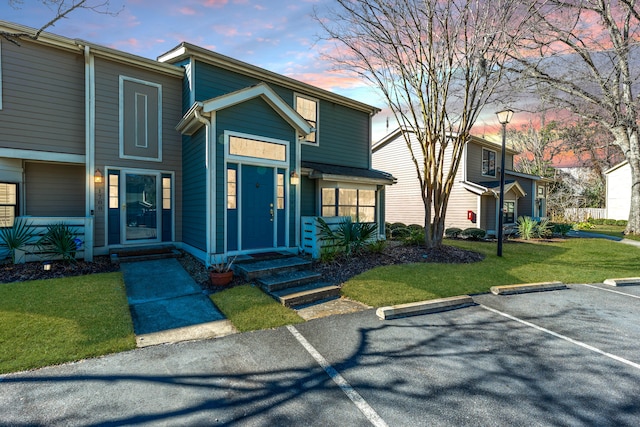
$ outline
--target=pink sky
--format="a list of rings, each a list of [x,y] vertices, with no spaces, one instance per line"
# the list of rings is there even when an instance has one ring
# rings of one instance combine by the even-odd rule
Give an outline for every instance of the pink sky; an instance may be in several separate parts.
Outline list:
[[[320,52],[328,47],[322,43],[317,43],[318,25],[311,17],[314,7],[321,7],[332,0],[129,0],[111,0],[109,9],[120,12],[114,15],[99,14],[83,10],[76,11],[47,31],[64,36],[82,39],[153,59],[184,41],[189,42],[220,53],[384,109],[373,118],[373,141],[379,140],[396,126],[392,119],[386,128],[388,112],[383,101],[375,91],[362,82],[330,70],[331,65],[320,58]],[[39,28],[56,14],[40,1],[28,0],[17,9],[11,7],[8,1],[0,2],[0,19]],[[482,115],[477,127],[484,133],[497,133],[500,128],[492,111]],[[95,4],[103,0],[88,0]]]

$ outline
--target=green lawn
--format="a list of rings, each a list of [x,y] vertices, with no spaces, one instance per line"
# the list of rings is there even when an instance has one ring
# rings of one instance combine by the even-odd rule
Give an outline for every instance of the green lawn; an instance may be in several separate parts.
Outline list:
[[[604,234],[627,239],[640,241],[640,236],[636,235],[626,235],[628,236],[623,235],[623,231],[625,230],[625,226],[607,225],[595,225],[593,229],[587,230],[580,230],[580,232],[585,233],[591,232],[595,233]]]
[[[469,264],[437,264],[425,263],[379,267],[352,278],[342,288],[343,295],[373,306],[383,306],[467,294],[487,292],[491,286],[559,280],[565,283],[591,283],[600,282],[607,278],[640,276],[640,248],[601,239],[568,239],[557,243],[524,243],[508,242],[504,245],[502,258],[496,256],[496,243],[456,241],[444,241],[449,244],[486,254],[485,261]]]
[[[105,273],[56,279],[0,284],[0,373],[31,369],[135,348],[136,344],[121,273]]]
[[[286,325],[300,323],[305,321],[292,309],[289,309],[278,303],[274,299],[262,292],[259,288],[249,285],[242,285],[225,290],[211,295],[210,298],[220,310],[240,332],[263,329],[273,328]]]

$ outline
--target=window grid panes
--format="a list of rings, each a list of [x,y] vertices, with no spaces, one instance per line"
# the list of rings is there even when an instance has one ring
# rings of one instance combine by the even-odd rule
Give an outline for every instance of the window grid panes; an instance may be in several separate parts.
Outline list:
[[[317,101],[303,97],[297,95],[296,100],[296,111],[315,129],[317,129]],[[317,131],[313,131],[308,135],[304,139],[304,141],[314,143],[318,142],[316,137]]]
[[[13,183],[0,183],[0,227],[12,227],[14,223],[17,212],[17,184]]]
[[[322,211],[321,215],[329,217],[334,216],[350,216],[354,221],[361,222],[374,222],[376,209],[376,194],[375,190],[362,190],[343,188],[338,189],[330,188],[322,188]]]
[[[171,178],[167,177],[163,177],[162,180],[162,201],[163,199],[162,205],[163,209],[167,210],[171,209]]]
[[[230,136],[229,141],[229,154],[232,155],[247,157],[259,158],[278,161],[286,161],[286,145],[276,143],[261,141],[234,136]]]
[[[495,177],[496,175],[496,152],[484,149],[482,151],[482,173],[483,175]]]
[[[119,175],[109,175],[109,209],[117,209],[119,206]]]
[[[277,209],[284,209],[285,207],[285,185],[284,174],[282,173],[278,173],[277,176]]]
[[[508,224],[515,223],[515,202],[509,201],[505,201],[504,204],[504,211],[503,222],[504,224]]]
[[[237,171],[233,169],[227,169],[227,209],[237,209]]]

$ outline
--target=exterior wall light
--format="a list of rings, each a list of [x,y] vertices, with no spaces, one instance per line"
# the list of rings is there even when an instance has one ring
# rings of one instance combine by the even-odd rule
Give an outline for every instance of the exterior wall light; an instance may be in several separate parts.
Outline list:
[[[97,183],[103,183],[103,175],[100,169],[96,169],[94,176],[94,182]]]
[[[298,174],[294,171],[290,174],[290,184],[293,185],[298,185],[300,182],[300,178]]]

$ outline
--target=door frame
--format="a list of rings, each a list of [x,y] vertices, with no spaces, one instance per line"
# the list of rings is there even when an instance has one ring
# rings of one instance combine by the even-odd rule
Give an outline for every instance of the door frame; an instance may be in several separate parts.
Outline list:
[[[291,145],[290,141],[232,131],[224,130],[224,156],[223,181],[224,195],[223,199],[224,237],[224,252],[232,255],[263,252],[289,248],[289,244],[291,199],[290,182],[290,173]],[[277,208],[277,178],[279,169],[284,170],[285,212],[284,224],[280,224],[277,219],[278,215],[276,210],[273,231],[273,246],[267,248],[247,249],[242,249],[242,195],[238,192],[242,186],[242,165],[265,167],[273,170],[273,197],[274,207]],[[285,145],[286,161],[281,161],[247,156],[233,155],[229,153],[229,139],[234,136],[264,142]],[[237,164],[236,187],[238,216],[238,223],[237,250],[228,250],[229,244],[228,240],[229,236],[227,198],[228,200],[227,170],[229,164]],[[284,227],[285,233],[284,246],[278,246],[278,230],[280,226]],[[212,201],[217,199],[213,196]]]

